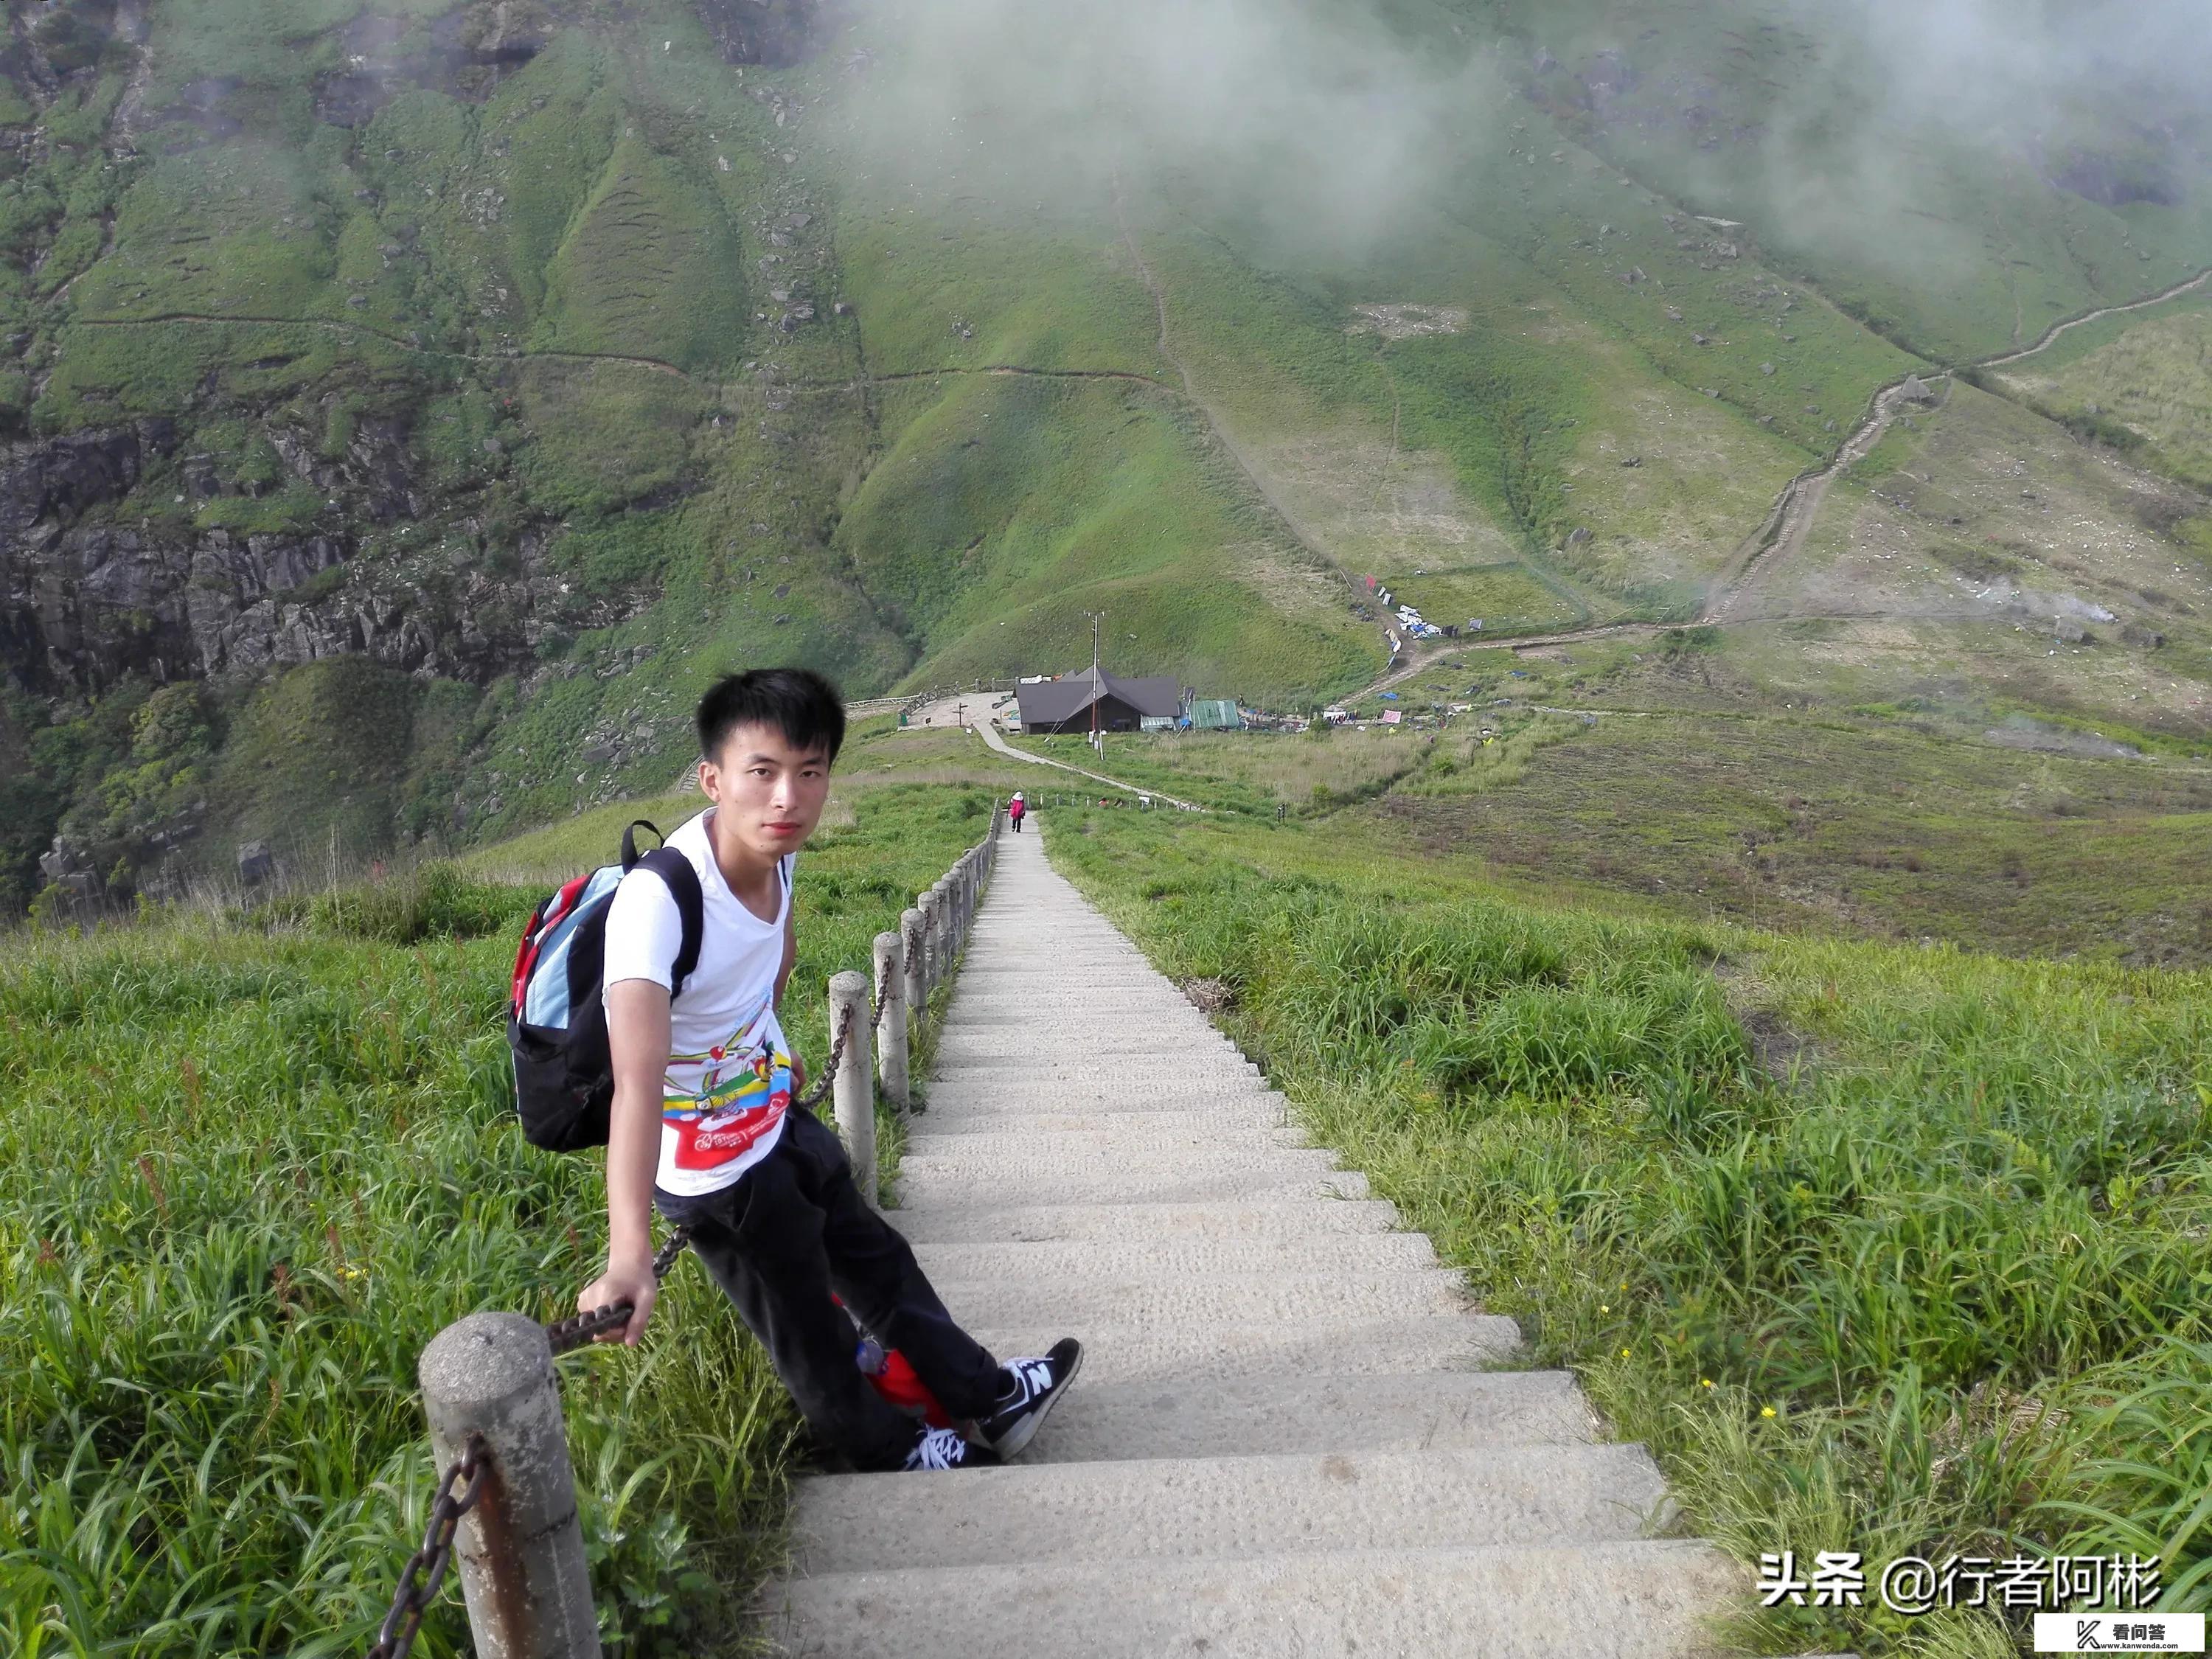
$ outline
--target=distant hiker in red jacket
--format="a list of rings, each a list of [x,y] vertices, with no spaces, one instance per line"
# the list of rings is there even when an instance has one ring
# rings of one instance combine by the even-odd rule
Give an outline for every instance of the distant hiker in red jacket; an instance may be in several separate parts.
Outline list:
[[[1008,806],[1008,812],[1012,829],[1017,834],[1020,833],[1027,809],[1024,794],[1018,790],[1012,798]]]

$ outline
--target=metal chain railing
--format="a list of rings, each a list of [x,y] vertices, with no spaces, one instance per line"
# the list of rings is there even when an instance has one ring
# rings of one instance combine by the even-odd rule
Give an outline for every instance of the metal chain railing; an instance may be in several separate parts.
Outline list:
[[[633,1304],[625,1300],[588,1312],[574,1315],[545,1327],[553,1353],[558,1355],[586,1345],[605,1331],[625,1325],[635,1310]],[[653,1272],[656,1282],[665,1279],[689,1242],[690,1227],[678,1224],[653,1259]]]
[[[878,978],[872,990],[873,1009],[870,1027],[872,1037],[880,1032],[888,1004],[889,976],[888,973]]]
[[[426,1611],[436,1598],[449,1565],[458,1523],[477,1504],[491,1466],[482,1435],[471,1435],[463,1455],[444,1471],[422,1544],[404,1567],[390,1609],[382,1623],[376,1643],[368,1650],[368,1659],[407,1659]],[[457,1498],[453,1490],[457,1479],[466,1484]]]
[[[811,1109],[826,1097],[842,1062],[851,1031],[852,1018],[849,1009],[840,1023],[826,1065],[811,1086],[793,1100],[793,1104],[796,1108]]]

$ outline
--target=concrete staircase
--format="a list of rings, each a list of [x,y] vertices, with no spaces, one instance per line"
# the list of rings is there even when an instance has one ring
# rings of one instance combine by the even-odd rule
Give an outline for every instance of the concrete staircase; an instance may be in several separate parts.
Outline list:
[[[1063,1334],[1085,1342],[1083,1374],[1020,1463],[959,1474],[842,1475],[806,1480],[798,1497],[793,1574],[769,1594],[772,1635],[805,1659],[1152,1659],[1155,1656],[1470,1656],[1664,1659],[1702,1651],[1699,1616],[1744,1595],[1745,1577],[1700,1542],[1662,1538],[1668,1498],[1642,1447],[1599,1443],[1595,1419],[1566,1373],[1498,1370],[1520,1341],[1513,1322],[1473,1310],[1455,1275],[1327,1151],[1305,1147],[1257,1071],[1045,862],[1036,830],[1005,838],[942,1037],[927,1110],[908,1140],[895,1213],[953,1312],[999,1355],[1039,1354]]]

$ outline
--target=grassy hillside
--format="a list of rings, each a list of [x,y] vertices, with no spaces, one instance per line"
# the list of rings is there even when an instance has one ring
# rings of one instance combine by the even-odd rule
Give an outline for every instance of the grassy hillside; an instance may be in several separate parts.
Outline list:
[[[1339,1148],[1467,1273],[1487,1310],[1521,1319],[1536,1363],[1573,1366],[1620,1435],[1651,1444],[1673,1478],[1687,1522],[1752,1565],[1760,1552],[1849,1547],[1887,1559],[2165,1548],[2168,1611],[2202,1606],[2209,1581],[2188,1516],[2204,1473],[2188,1400],[2205,1376],[2207,1038],[2204,976],[2063,966],[1623,920],[1600,911],[1504,903],[1486,884],[1394,846],[1387,860],[1329,827],[1045,807],[1050,854],[1177,980],[1198,980],[1318,1139]],[[1989,1611],[1906,1620],[1875,1607],[1744,1616],[1747,1650],[1989,1656],[2013,1651],[2021,1632]]]
[[[166,892],[266,837],[292,858],[480,837],[654,785],[684,760],[679,708],[720,667],[787,659],[830,667],[856,693],[1079,662],[1089,611],[1108,613],[1116,665],[1264,703],[1339,696],[1374,677],[1386,648],[1368,577],[1434,618],[1502,634],[1704,617],[1734,592],[1778,492],[1844,441],[1878,386],[1919,364],[2031,342],[2054,317],[2140,295],[2211,258],[2197,127],[2124,143],[2125,111],[2163,107],[2171,87],[2068,82],[2060,123],[2029,134],[1906,99],[1852,21],[1748,5],[1626,17],[1602,5],[1313,3],[1262,36],[1181,37],[1150,14],[817,17],[804,5],[650,0],[642,6],[164,0],[139,15],[74,0],[10,18],[0,67],[0,428],[14,440],[3,734],[25,821],[0,873],[12,908],[49,884],[34,861],[58,830],[80,893]],[[2151,335],[2100,359],[2080,332],[2001,388],[2191,481],[2186,341]],[[322,708],[324,662],[354,656],[395,676],[370,748],[331,728],[349,783],[333,793],[267,782],[255,757],[276,709]],[[201,682],[204,750],[168,796],[144,786],[127,729],[155,686]],[[1802,574],[1827,593],[1865,586],[1847,551],[1820,543]],[[2186,502],[2144,553],[2203,568]],[[1997,483],[2006,459],[1984,447],[1953,461],[1968,486]],[[2019,428],[2039,466],[2079,441]],[[2135,508],[2109,492],[2081,509],[2118,525]],[[88,467],[83,444],[125,447],[130,459]],[[2112,685],[2058,704],[2112,714]],[[1078,37],[1099,69],[1065,79]],[[1919,601],[1875,585],[1883,615]]]

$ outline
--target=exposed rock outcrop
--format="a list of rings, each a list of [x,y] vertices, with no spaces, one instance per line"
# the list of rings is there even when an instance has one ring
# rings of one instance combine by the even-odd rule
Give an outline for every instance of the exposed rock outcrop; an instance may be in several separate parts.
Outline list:
[[[525,536],[521,574],[501,579],[478,568],[402,569],[385,560],[341,581],[318,579],[356,558],[356,530],[414,522],[422,505],[403,424],[364,420],[341,459],[323,458],[298,434],[276,428],[266,434],[287,470],[335,501],[329,527],[275,534],[190,529],[107,512],[178,448],[173,426],[158,420],[17,446],[0,455],[0,670],[17,684],[45,695],[97,690],[132,672],[157,680],[244,676],[338,654],[360,653],[409,670],[481,681],[526,660],[533,629],[527,571],[536,562],[537,538]],[[222,486],[205,457],[182,457],[180,481],[198,495],[220,494]]]

